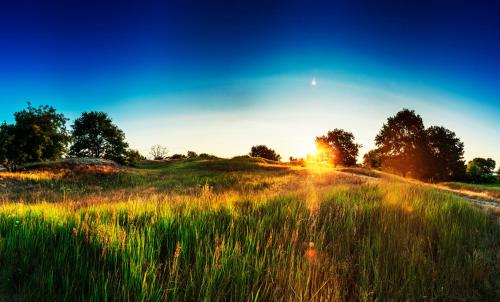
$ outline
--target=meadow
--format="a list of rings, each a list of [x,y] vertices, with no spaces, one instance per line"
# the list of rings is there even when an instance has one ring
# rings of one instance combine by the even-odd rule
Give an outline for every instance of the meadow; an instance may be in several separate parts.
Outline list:
[[[260,159],[239,158],[230,160],[185,160],[166,162],[144,162],[135,168],[85,167],[81,169],[43,169],[14,173],[0,172],[0,301],[274,301],[328,301],[343,300],[368,301],[465,300],[498,301],[500,297],[500,227],[495,220],[457,195],[396,178],[380,177],[374,172],[361,175],[325,168],[301,168]]]
[[[500,182],[485,184],[477,184],[458,182],[448,182],[443,184],[452,189],[482,193],[487,197],[495,198],[496,199],[500,199]]]

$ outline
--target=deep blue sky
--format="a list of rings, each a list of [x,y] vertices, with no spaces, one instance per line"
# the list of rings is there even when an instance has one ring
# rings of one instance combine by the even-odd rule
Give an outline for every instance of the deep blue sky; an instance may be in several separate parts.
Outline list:
[[[500,4],[471,2],[465,4],[434,1],[327,1],[250,1],[234,3],[211,1],[118,2],[66,1],[57,2],[41,1],[11,1],[0,6],[0,120],[11,120],[13,112],[22,109],[27,101],[37,104],[51,104],[71,118],[86,110],[105,110],[123,127],[132,146],[146,151],[152,143],[163,143],[179,153],[191,148],[228,156],[246,152],[252,144],[265,143],[272,145],[285,155],[301,156],[311,145],[315,135],[336,127],[349,128],[367,149],[373,146],[373,137],[387,116],[392,115],[404,106],[416,109],[428,124],[444,125],[456,132],[466,144],[466,157],[489,156],[500,159]],[[310,83],[314,76],[319,85],[311,90]]]

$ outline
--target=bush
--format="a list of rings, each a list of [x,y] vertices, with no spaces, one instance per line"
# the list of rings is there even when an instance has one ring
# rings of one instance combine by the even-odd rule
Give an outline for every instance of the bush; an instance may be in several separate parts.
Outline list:
[[[253,146],[249,155],[252,157],[259,157],[270,160],[276,161],[280,161],[281,157],[279,154],[278,154],[272,149],[264,145],[259,145],[257,146]]]
[[[143,156],[142,156],[138,150],[130,149],[128,149],[126,156],[127,154],[126,164],[131,166],[135,166],[145,157]]]
[[[179,160],[188,158],[185,156],[187,155],[180,154],[175,154],[169,157],[170,160]]]

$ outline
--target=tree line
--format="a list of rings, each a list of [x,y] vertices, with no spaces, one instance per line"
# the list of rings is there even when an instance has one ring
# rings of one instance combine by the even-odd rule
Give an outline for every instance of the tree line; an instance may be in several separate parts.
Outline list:
[[[124,132],[115,125],[112,120],[106,113],[93,111],[82,113],[71,126],[71,130],[66,129],[66,124],[69,119],[62,114],[57,112],[55,108],[47,105],[34,107],[29,102],[27,108],[14,114],[14,123],[10,124],[3,122],[0,126],[0,164],[10,171],[16,170],[17,166],[26,163],[61,159],[65,155],[72,157],[90,157],[101,158],[115,161],[119,163],[132,165],[141,159],[140,153],[136,150],[130,149],[126,141]]]
[[[459,180],[479,183],[484,182],[495,182],[493,172],[496,164],[493,159],[475,158],[466,165],[463,157],[464,151],[464,145],[454,132],[441,126],[433,126],[426,128],[420,115],[416,114],[414,110],[403,109],[394,116],[388,118],[375,138],[376,148],[366,153],[363,157],[363,165],[370,168],[381,169],[405,176],[431,181]],[[334,165],[349,166],[356,166],[359,149],[362,145],[356,143],[354,135],[350,132],[337,128],[322,136],[316,137],[317,152],[316,160],[328,162]],[[259,156],[275,160],[280,155],[267,157],[261,154],[275,154],[274,150],[270,149],[264,152],[265,146],[259,146],[260,152],[256,154],[252,148],[251,156]],[[291,157],[290,162],[303,162],[304,160]]]
[[[123,131],[117,127],[106,113],[97,111],[83,112],[73,123],[70,130],[66,128],[67,118],[53,107],[47,105],[35,107],[28,103],[27,108],[14,114],[14,123],[10,124],[3,122],[0,126],[0,163],[8,170],[15,170],[17,166],[26,163],[61,159],[63,156],[76,157],[92,157],[112,160],[122,164],[132,165],[145,158],[136,150],[130,149]],[[493,172],[496,164],[493,159],[475,158],[466,165],[463,158],[464,145],[454,132],[441,126],[433,126],[425,128],[422,118],[412,110],[403,109],[394,116],[389,117],[375,137],[376,148],[363,155],[363,165],[370,168],[381,169],[391,172],[420,179],[433,181],[454,180],[465,180],[473,182],[494,182]],[[317,147],[317,159],[336,165],[351,166],[357,165],[357,159],[361,145],[355,142],[355,136],[350,132],[337,128],[315,139]],[[177,153],[167,158],[168,150],[159,144],[151,147],[150,154],[154,159],[217,158],[208,154],[200,154],[190,151],[185,155]],[[249,155],[278,161],[282,158],[277,152],[264,145],[252,146]],[[301,160],[290,158],[290,160],[296,162]]]

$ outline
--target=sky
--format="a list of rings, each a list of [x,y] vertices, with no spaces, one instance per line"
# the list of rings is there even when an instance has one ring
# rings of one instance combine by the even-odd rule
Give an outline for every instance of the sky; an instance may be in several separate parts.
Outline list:
[[[465,158],[491,157],[500,163],[500,11],[500,3],[473,1],[467,3],[430,1],[301,1],[183,1],[106,1],[12,1],[0,4],[0,121],[12,122],[12,113],[23,109],[28,101],[35,105],[50,104],[72,120],[85,111],[106,111],[125,133],[130,146],[147,154],[150,146],[157,144],[165,145],[172,155],[190,150],[228,157],[248,153],[252,145],[265,144],[273,148],[286,160],[289,156],[302,157],[314,150],[314,138],[336,127],[351,131],[362,146],[360,157],[374,146],[374,138],[387,118],[404,108],[414,109],[423,119],[426,126],[439,125],[451,129],[465,143]]]

